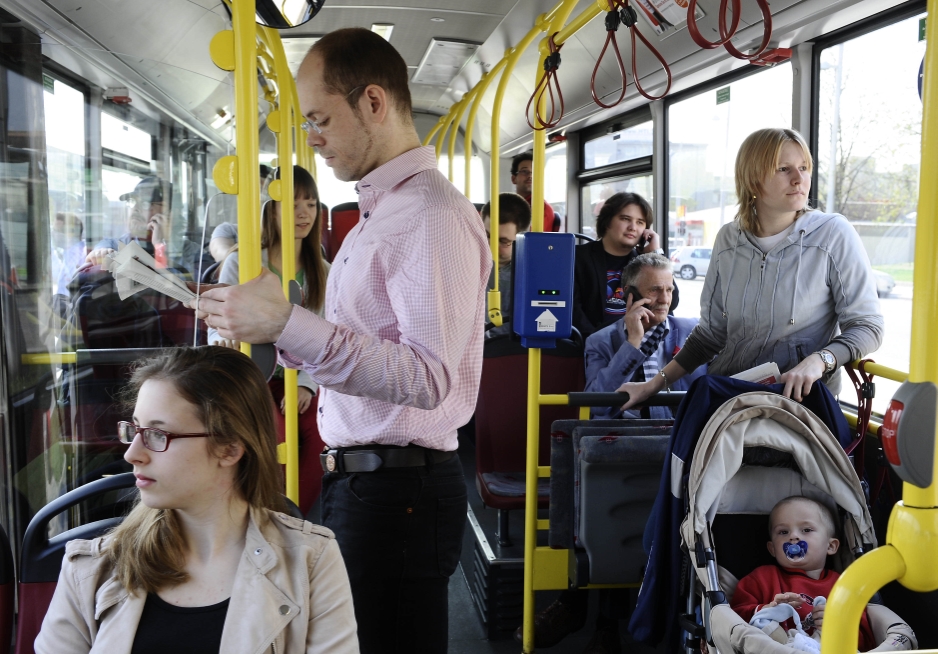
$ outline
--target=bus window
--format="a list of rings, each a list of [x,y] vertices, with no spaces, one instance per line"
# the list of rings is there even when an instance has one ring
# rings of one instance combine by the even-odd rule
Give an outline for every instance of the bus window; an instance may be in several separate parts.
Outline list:
[[[869,356],[878,363],[903,371],[909,370],[912,297],[912,279],[919,180],[922,109],[918,84],[919,69],[925,54],[925,42],[919,40],[919,25],[924,13],[825,48],[820,52],[817,165],[817,206],[822,209],[843,214],[857,229],[873,267],[887,335],[880,349]],[[878,378],[873,410],[882,413],[899,383]],[[888,62],[878,58],[875,51],[889,51]],[[863,82],[870,79],[880,80],[873,88]],[[844,372],[844,388],[851,388]],[[850,392],[846,401],[854,401]]]
[[[595,229],[596,219],[606,199],[617,193],[624,192],[632,192],[640,195],[653,205],[654,199],[654,183],[652,174],[624,177],[588,183],[583,189],[581,194],[582,200],[581,217],[582,233],[598,240],[598,236]]]

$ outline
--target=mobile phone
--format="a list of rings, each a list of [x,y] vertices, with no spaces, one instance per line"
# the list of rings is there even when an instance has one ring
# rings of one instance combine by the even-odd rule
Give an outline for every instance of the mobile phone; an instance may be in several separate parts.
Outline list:
[[[624,292],[624,298],[627,305],[629,301],[629,296],[631,296],[631,300],[633,303],[639,300],[644,299],[638,289],[634,286],[627,286]]]

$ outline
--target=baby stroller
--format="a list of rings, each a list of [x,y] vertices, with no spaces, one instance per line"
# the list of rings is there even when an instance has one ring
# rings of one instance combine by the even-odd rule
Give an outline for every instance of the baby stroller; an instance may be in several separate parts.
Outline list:
[[[679,591],[664,602],[673,613],[669,625],[686,632],[682,645],[687,652],[700,651],[700,637],[710,643],[710,651],[793,654],[796,650],[776,642],[759,630],[749,626],[728,607],[738,580],[760,565],[773,563],[766,549],[768,514],[779,500],[799,494],[826,504],[837,518],[841,548],[828,564],[838,572],[877,543],[864,492],[844,449],[842,415],[831,410],[836,405],[826,388],[818,384],[809,396],[813,411],[764,387],[754,392],[747,383],[747,391],[724,402],[711,415],[697,436],[692,455],[682,470],[675,470],[675,460],[672,456],[670,487],[673,499],[680,499],[685,511],[678,531],[683,550]],[[887,639],[886,629],[903,621],[885,607],[877,606],[868,611],[877,643]],[[686,403],[701,395],[709,398],[723,381],[702,379],[690,389]],[[679,438],[682,420],[679,414],[674,436]],[[816,414],[825,415],[838,436]],[[667,546],[668,540],[656,538],[655,543]]]

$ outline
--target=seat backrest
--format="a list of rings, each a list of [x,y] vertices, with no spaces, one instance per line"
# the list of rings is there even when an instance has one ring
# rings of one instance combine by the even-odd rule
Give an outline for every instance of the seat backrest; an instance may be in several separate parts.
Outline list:
[[[505,335],[487,340],[485,346],[479,396],[475,414],[476,436],[476,462],[477,474],[492,472],[519,472],[525,470],[526,452],[526,407],[528,356],[527,351]],[[581,390],[586,385],[582,351],[576,346],[562,342],[556,350],[542,350],[541,392],[545,394],[564,394]],[[550,457],[549,437],[551,425],[555,420],[576,418],[578,408],[565,406],[542,406],[540,412],[540,465],[547,465]]]
[[[103,494],[133,487],[137,481],[132,473],[123,473],[104,478],[79,487],[61,496],[38,511],[26,529],[20,561],[19,600],[15,654],[34,654],[33,645],[54,593],[67,543],[75,539],[94,539],[120,523],[121,517],[103,519],[71,529],[52,538],[48,538],[48,526],[52,519],[76,505]]]
[[[0,652],[9,651],[13,631],[14,617],[14,606],[15,576],[13,559],[8,537],[4,529],[0,525]]]
[[[334,256],[334,251],[332,247],[331,222],[329,209],[326,205],[320,204],[321,214],[321,243],[323,254],[327,261],[331,263]]]
[[[336,256],[345,238],[351,230],[359,221],[359,206],[357,202],[337,204],[331,211],[331,215],[330,222],[331,226],[330,245],[331,243],[330,261]]]

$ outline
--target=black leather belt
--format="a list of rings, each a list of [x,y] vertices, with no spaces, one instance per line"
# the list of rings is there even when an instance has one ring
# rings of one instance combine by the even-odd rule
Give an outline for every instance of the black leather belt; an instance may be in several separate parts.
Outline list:
[[[439,451],[416,446],[397,448],[353,449],[325,449],[320,456],[322,468],[326,472],[371,472],[381,469],[419,467],[431,464],[439,464],[450,460],[456,456],[456,451]]]

